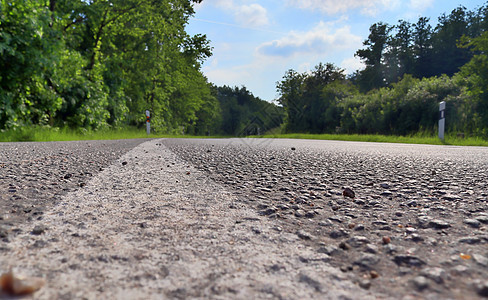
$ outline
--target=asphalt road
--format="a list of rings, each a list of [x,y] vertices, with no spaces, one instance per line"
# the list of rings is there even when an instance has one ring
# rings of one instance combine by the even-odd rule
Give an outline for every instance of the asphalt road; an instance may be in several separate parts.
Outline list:
[[[488,148],[299,140],[250,139],[163,139],[144,142],[118,158],[75,191],[70,191],[45,209],[42,215],[2,229],[4,237],[0,249],[0,272],[11,265],[20,274],[44,277],[48,283],[34,297],[41,299],[103,298],[138,299],[156,298],[279,299],[367,299],[474,299],[488,296],[488,235],[486,231],[488,222]],[[71,181],[64,174],[83,174],[76,166],[87,165],[79,162],[63,173],[57,191]],[[31,190],[23,196],[22,185],[14,187],[19,202],[33,194]],[[341,194],[345,186],[355,191],[355,198],[346,198]],[[61,144],[65,152],[78,144]],[[47,172],[56,165],[47,164],[39,172]],[[97,142],[92,142],[89,150],[96,154]],[[103,146],[117,149],[117,142]],[[42,187],[42,176],[35,182]],[[106,149],[101,155],[114,153]],[[29,147],[24,144],[12,147]]]
[[[251,139],[232,139],[228,140],[167,140],[163,143],[179,156],[209,175],[212,179],[229,188],[261,215],[280,222],[287,232],[305,231],[311,235],[302,242],[331,256],[330,264],[347,274],[349,279],[365,289],[388,295],[393,298],[406,297],[468,299],[488,295],[488,253],[486,249],[488,214],[488,149],[483,147],[468,147],[301,140]],[[355,193],[354,199],[341,196],[344,187],[350,187]]]

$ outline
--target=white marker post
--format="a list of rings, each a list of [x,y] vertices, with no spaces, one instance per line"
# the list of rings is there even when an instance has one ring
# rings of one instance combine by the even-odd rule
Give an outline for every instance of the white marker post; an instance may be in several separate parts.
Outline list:
[[[438,122],[439,131],[438,133],[439,139],[444,140],[445,124],[445,115],[446,103],[445,101],[441,101],[439,105],[439,124]]]
[[[150,133],[150,111],[148,110],[146,110],[146,130],[148,136]]]

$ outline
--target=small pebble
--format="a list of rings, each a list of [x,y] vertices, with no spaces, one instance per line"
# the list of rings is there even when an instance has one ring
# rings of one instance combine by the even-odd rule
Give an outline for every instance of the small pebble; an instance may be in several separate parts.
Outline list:
[[[479,220],[473,219],[465,219],[463,222],[468,225],[474,228],[479,228],[481,226],[481,222]]]
[[[422,269],[421,275],[422,275],[430,279],[439,284],[442,284],[446,275],[446,273],[444,269],[436,267],[430,267],[423,270]]]
[[[46,227],[42,225],[36,225],[32,231],[31,233],[34,235],[39,235],[43,234],[46,230]]]
[[[379,273],[377,271],[373,270],[371,270],[370,273],[370,277],[373,279],[375,279],[379,277]]]
[[[398,255],[394,257],[394,261],[397,265],[402,266],[412,266],[417,267],[422,266],[426,264],[424,261],[419,258],[415,256],[407,255]]]
[[[488,281],[484,281],[482,282],[478,282],[475,284],[477,292],[478,295],[482,297],[487,297],[488,299]]]
[[[298,230],[297,232],[297,236],[301,239],[306,240],[312,240],[313,238],[313,236],[307,232],[302,230]]]
[[[422,291],[429,287],[429,283],[427,278],[423,276],[416,276],[412,281],[413,284],[417,290]]]
[[[371,281],[366,279],[363,279],[359,281],[359,286],[362,288],[367,290],[370,289],[371,285]]]

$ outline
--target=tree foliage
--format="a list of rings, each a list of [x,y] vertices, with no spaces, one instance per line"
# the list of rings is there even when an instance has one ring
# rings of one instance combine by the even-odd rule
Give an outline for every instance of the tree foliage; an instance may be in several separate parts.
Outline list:
[[[465,36],[462,41],[461,46],[464,48],[471,49],[475,54],[469,62],[462,67],[459,75],[462,79],[462,84],[466,87],[469,100],[464,103],[464,110],[466,117],[465,130],[483,136],[488,137],[488,32],[484,32],[482,35],[471,39]]]
[[[162,132],[173,132],[198,131],[213,120],[201,121],[204,111],[218,103],[211,93],[210,86],[200,71],[201,62],[212,54],[208,41],[204,35],[189,36],[184,30],[189,18],[194,13],[192,3],[201,1],[179,0],[153,1],[149,0],[76,0],[72,1],[54,0],[45,1],[37,0],[13,1],[0,0],[0,128],[8,129],[26,125],[39,124],[88,128],[101,128],[109,126],[139,125],[144,122],[144,112],[147,108],[152,112],[153,129]],[[214,114],[206,114],[210,118],[219,118]]]
[[[461,5],[449,14],[440,15],[436,26],[432,27],[428,18],[420,17],[416,23],[411,23],[401,20],[394,26],[380,22],[373,24],[370,28],[370,34],[363,44],[366,48],[358,50],[355,55],[365,63],[365,68],[357,73],[354,79],[356,84],[360,87],[361,91],[365,92],[387,86],[398,81],[406,74],[410,74],[417,78],[437,76],[444,74],[451,76],[458,72],[460,68],[472,58],[473,53],[464,48],[457,47],[457,43],[463,36],[476,37],[488,29],[487,19],[488,15],[487,6],[483,6],[476,11],[469,11]]]
[[[434,132],[437,122],[438,101],[447,101],[447,130],[488,137],[488,4],[470,12],[462,6],[440,16],[435,24],[423,16],[413,23],[403,20],[393,25],[380,22],[371,25],[368,37],[356,54],[366,66],[349,77],[341,69],[330,63],[320,63],[308,72],[300,73],[290,68],[276,85],[279,96],[276,104],[260,100],[244,87],[213,86],[201,73],[201,63],[213,53],[206,35],[190,36],[184,29],[193,13],[193,4],[202,0],[28,0],[16,1],[0,0],[0,130],[36,125],[90,129],[144,125],[146,109],[150,109],[152,128],[157,132],[172,133],[244,135],[261,133],[281,125],[286,132],[331,133],[335,132],[354,133],[411,134],[420,131]]]
[[[278,100],[285,110],[285,130],[294,132],[327,133],[333,132],[348,133],[387,134],[406,135],[421,132],[434,132],[437,126],[439,102],[447,101],[447,127],[449,131],[488,137],[488,33],[488,5],[473,11],[467,11],[465,7],[458,7],[449,14],[439,17],[437,26],[432,27],[428,18],[420,17],[415,24],[402,20],[393,26],[381,22],[373,24],[370,28],[370,34],[363,44],[366,48],[357,50],[356,55],[364,62],[365,68],[346,78],[341,70],[330,64],[320,64],[313,70],[302,74],[290,69],[277,84],[277,90],[280,96]],[[317,74],[330,74],[325,76]]]
[[[370,33],[367,40],[362,44],[369,47],[365,49],[361,49],[356,52],[356,56],[360,58],[366,65],[365,69],[360,72],[357,81],[359,86],[365,91],[385,86],[387,83],[385,76],[384,54],[387,47],[388,37],[391,27],[388,25],[380,22],[372,25],[370,28]]]
[[[226,135],[242,136],[263,134],[267,131],[280,126],[283,121],[283,113],[282,109],[273,103],[268,102],[256,97],[245,87],[240,88],[236,87],[223,86],[221,87],[214,87],[214,91],[222,109],[222,118],[219,133]]]
[[[286,131],[306,131],[315,133],[322,132],[329,132],[334,130],[337,124],[338,116],[335,110],[335,105],[341,93],[333,88],[339,83],[343,83],[345,80],[344,70],[338,68],[332,64],[324,64],[320,63],[309,73],[304,73],[300,74],[293,70],[287,71],[281,82],[277,82],[277,90],[280,95],[278,101],[283,107],[286,113]]]

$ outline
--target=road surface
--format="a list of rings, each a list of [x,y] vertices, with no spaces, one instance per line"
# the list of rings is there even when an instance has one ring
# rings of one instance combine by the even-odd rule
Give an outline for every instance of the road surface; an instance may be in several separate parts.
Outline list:
[[[146,141],[119,157],[75,191],[63,195],[39,214],[23,222],[8,224],[8,213],[3,218],[4,238],[0,245],[0,269],[10,265],[20,274],[45,277],[47,284],[35,294],[35,299],[88,299],[107,298],[130,299],[190,298],[235,299],[325,299],[417,299],[466,299],[488,296],[487,205],[488,148],[296,140],[238,139],[204,140],[162,139]],[[340,194],[346,185],[355,191],[355,199],[345,198]],[[22,202],[22,186],[16,186],[15,194]],[[26,147],[30,145],[9,144],[8,147]]]

